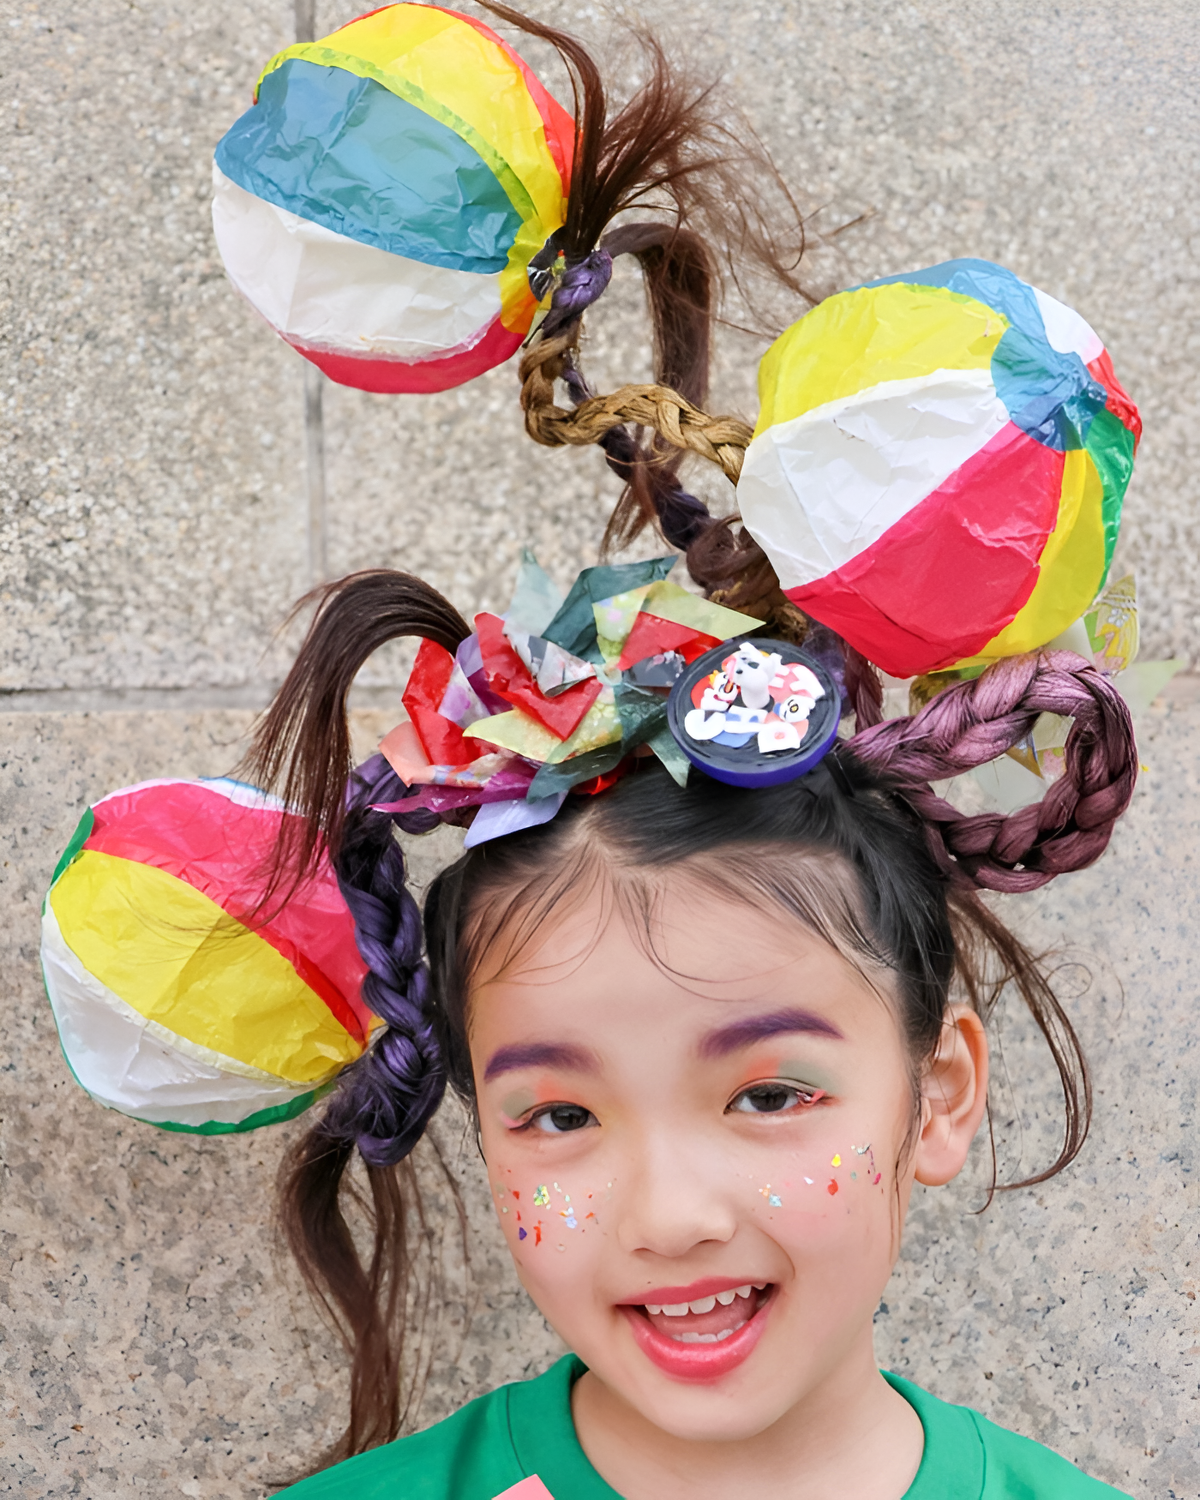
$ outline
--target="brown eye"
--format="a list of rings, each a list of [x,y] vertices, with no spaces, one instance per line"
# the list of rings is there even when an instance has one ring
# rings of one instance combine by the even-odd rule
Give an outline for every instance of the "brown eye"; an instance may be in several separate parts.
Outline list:
[[[560,1104],[550,1106],[536,1114],[530,1122],[534,1127],[543,1132],[553,1134],[575,1131],[598,1123],[592,1113],[581,1106],[573,1104]]]
[[[779,1082],[766,1082],[754,1085],[740,1092],[728,1106],[727,1111],[762,1114],[777,1114],[814,1103],[822,1095],[820,1090],[808,1090]]]

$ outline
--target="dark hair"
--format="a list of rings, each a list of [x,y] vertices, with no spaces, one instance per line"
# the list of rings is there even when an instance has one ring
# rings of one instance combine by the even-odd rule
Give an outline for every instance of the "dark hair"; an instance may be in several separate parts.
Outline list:
[[[426,903],[424,940],[392,827],[427,832],[437,815],[403,808],[406,788],[379,754],[351,772],[345,696],[360,665],[385,639],[424,634],[453,650],[466,634],[466,623],[434,589],[407,575],[376,570],[327,587],[294,668],[260,726],[246,766],[250,778],[279,786],[307,821],[309,844],[279,854],[299,880],[304,860],[328,843],[370,972],[366,998],[387,1027],[341,1079],[330,1100],[285,1161],[281,1178],[282,1225],[303,1274],[341,1329],[351,1354],[351,1422],[333,1458],[394,1437],[400,1420],[400,1355],[408,1255],[403,1229],[406,1201],[419,1213],[406,1158],[436,1108],[447,1080],[466,1099],[472,1094],[465,1024],[471,965],[497,924],[486,915],[498,894],[506,911],[530,909],[597,858],[629,868],[663,870],[721,849],[728,893],[748,891],[773,899],[844,950],[892,972],[916,1076],[931,1055],[954,984],[984,1018],[1007,985],[1015,985],[1047,1042],[1062,1084],[1065,1133],[1056,1161],[1016,1186],[1041,1181],[1071,1162],[1085,1139],[1092,1107],[1087,1067],[1077,1038],[1038,961],[984,904],[976,889],[1027,890],[1097,859],[1132,793],[1137,764],[1127,707],[1093,666],[1068,653],[1045,652],[998,663],[978,678],[946,688],[916,715],[877,724],[878,699],[860,692],[868,724],[799,782],[763,791],[739,791],[695,774],[682,789],[652,762],[642,763],[600,796],[572,796],[554,821],[474,848],[433,883]],[[1037,805],[1011,814],[961,814],[928,786],[990,761],[1028,736],[1042,711],[1072,716],[1063,774]],[[347,1170],[358,1148],[371,1196],[372,1251],[364,1264],[346,1218]],[[814,644],[848,688],[854,677],[837,637],[813,630]],[[796,873],[817,861],[829,899]],[[795,858],[763,858],[767,848]]]
[[[1004,983],[1015,982],[1051,1047],[1066,1098],[1067,1125],[1062,1150],[1052,1166],[1027,1183],[1054,1174],[1076,1155],[1086,1133],[1087,1072],[1077,1038],[1036,963],[967,885],[949,879],[931,852],[924,823],[902,794],[850,750],[835,749],[831,760],[795,782],[768,789],[739,789],[696,774],[681,788],[654,760],[642,760],[602,796],[572,798],[553,822],[473,848],[434,881],[426,897],[425,922],[433,1011],[448,1080],[467,1103],[475,1091],[466,1037],[471,977],[502,928],[516,921],[521,939],[533,931],[569,890],[616,869],[637,887],[648,918],[651,889],[662,872],[681,865],[728,900],[775,904],[859,964],[893,975],[901,1025],[917,1076],[935,1050],[954,981],[985,1018]]]
[[[720,451],[732,439],[725,470],[734,480],[751,428],[737,418],[711,418],[700,410],[708,389],[711,338],[721,280],[734,284],[753,303],[753,280],[764,277],[811,305],[817,300],[797,275],[807,239],[803,217],[767,149],[711,79],[692,79],[646,30],[630,28],[640,44],[645,81],[615,107],[601,70],[580,41],[495,0],[479,0],[492,15],[554,46],[567,69],[574,94],[576,134],[565,222],[532,265],[548,278],[556,260],[559,267],[550,311],[520,360],[521,400],[530,437],[546,446],[599,444],[625,487],[606,529],[603,548],[626,545],[652,523],[670,544],[686,550],[714,523],[705,504],[682,488],[678,468],[687,449],[721,462]],[[652,335],[654,386],[626,386],[609,396],[596,396],[584,378],[579,357],[583,313],[608,287],[614,257],[632,254],[642,269]],[[556,405],[555,386],[562,379],[575,410]]]

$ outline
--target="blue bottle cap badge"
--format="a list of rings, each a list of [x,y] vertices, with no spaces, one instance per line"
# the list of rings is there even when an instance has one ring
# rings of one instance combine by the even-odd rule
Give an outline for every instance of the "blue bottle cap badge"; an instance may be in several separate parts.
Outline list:
[[[749,637],[728,641],[697,658],[676,681],[668,702],[668,720],[673,737],[693,765],[716,780],[743,787],[764,787],[787,782],[804,774],[819,762],[836,739],[841,709],[840,692],[824,666],[797,646],[768,638]]]

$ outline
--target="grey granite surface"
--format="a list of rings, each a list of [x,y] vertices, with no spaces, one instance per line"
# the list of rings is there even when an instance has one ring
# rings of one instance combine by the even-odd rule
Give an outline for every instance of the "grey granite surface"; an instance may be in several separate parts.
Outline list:
[[[292,1126],[216,1142],[160,1133],[96,1109],[62,1065],[36,965],[37,912],[48,875],[85,802],[140,777],[224,771],[295,638],[272,634],[307,581],[301,366],[224,282],[208,225],[208,169],[214,142],[245,105],[257,68],[292,35],[288,1],[0,0],[0,686],[14,712],[0,716],[0,900],[0,1492],[26,1497],[259,1496],[296,1472],[335,1430],[344,1399],[341,1356],[275,1244],[268,1210],[276,1161]],[[1121,547],[1143,588],[1146,654],[1196,659],[1200,587],[1196,380],[1200,39],[1190,1],[987,5],[971,0],[765,0],[732,9],[709,0],[646,0],[625,8],[549,0],[531,8],[614,51],[614,16],[641,17],[725,75],[812,217],[818,289],[956,255],[994,257],[1080,309],[1099,329],[1147,423]],[[1200,1496],[1195,1115],[1197,760],[1200,702],[1185,679],[1143,725],[1144,774],[1134,807],[1100,865],[1004,910],[1037,939],[1075,955],[1062,977],[1095,1065],[1096,1125],[1081,1159],[1056,1181],[981,1205],[985,1152],[952,1188],[918,1194],[900,1267],[878,1320],[881,1359],[932,1388],[1051,1444],[1140,1500]],[[538,451],[521,434],[511,368],[452,393],[404,400],[325,388],[332,570],[382,563],[421,571],[467,610],[503,603],[521,546],[531,545],[563,583],[591,557],[616,487],[592,453]],[[470,1272],[449,1230],[438,1248],[447,1304],[417,1422],[436,1419],[482,1389],[544,1366],[558,1346],[516,1284],[486,1212],[473,1146],[449,1114],[439,1130],[471,1210]],[[1002,1015],[995,1120],[1003,1174],[1027,1172],[1052,1145],[1054,1079],[1021,1016]],[[604,387],[648,373],[636,278],[622,267],[589,324],[588,367]],[[753,369],[764,339],[723,333],[714,403],[753,416]],[[384,702],[404,660],[393,652],[363,674]],[[446,831],[413,850],[423,880],[454,845]],[[800,311],[779,301],[763,310],[763,330],[778,330]],[[383,709],[357,722],[363,746],[391,722]],[[319,32],[355,12],[318,0]],[[148,712],[44,712],[125,701]],[[863,223],[822,244],[818,236],[862,215]]]

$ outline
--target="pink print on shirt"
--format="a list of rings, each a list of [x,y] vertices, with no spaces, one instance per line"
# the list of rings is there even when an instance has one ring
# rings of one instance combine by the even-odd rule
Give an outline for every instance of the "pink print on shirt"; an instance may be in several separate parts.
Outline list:
[[[495,1497],[494,1500],[553,1500],[551,1494],[539,1478],[535,1475],[524,1479]]]

